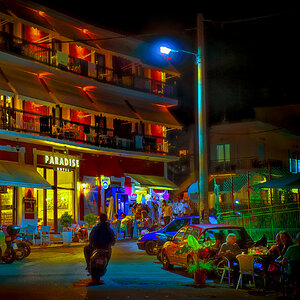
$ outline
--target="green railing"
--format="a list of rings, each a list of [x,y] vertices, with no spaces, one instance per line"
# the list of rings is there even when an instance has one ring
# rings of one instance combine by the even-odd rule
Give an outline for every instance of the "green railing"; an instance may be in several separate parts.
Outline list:
[[[294,240],[297,233],[300,232],[300,211],[299,202],[297,203],[292,203],[281,205],[266,206],[252,209],[219,213],[218,216],[219,223],[243,226],[254,240],[255,242],[265,234],[269,242],[274,241],[277,233],[281,231],[287,231]]]

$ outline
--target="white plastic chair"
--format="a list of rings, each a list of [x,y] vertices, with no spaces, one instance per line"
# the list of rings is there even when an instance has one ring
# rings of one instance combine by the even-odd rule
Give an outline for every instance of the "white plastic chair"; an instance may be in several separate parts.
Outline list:
[[[240,284],[242,285],[242,276],[245,274],[252,275],[253,283],[255,286],[254,271],[254,256],[245,254],[239,254],[241,255],[237,255],[236,257],[239,263],[239,271],[240,273],[236,289],[238,289]]]
[[[222,272],[220,283],[221,285],[222,283],[224,278],[227,271],[228,281],[229,286],[230,284],[230,276],[231,270],[230,261],[225,257],[223,257],[222,261],[219,262],[217,266],[218,271],[221,272]]]

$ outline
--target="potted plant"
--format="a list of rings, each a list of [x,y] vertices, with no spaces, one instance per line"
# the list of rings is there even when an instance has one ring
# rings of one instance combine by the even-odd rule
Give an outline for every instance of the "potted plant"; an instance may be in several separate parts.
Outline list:
[[[85,221],[88,228],[88,237],[90,233],[93,226],[96,225],[98,220],[97,221],[97,216],[93,214],[90,213],[90,214],[85,215],[84,217],[84,221]]]
[[[60,223],[63,227],[63,233],[62,231],[63,239],[63,244],[71,244],[72,238],[72,232],[70,228],[71,224],[74,223],[74,218],[73,220],[72,215],[68,214],[68,212],[66,212],[61,216],[60,221]]]
[[[211,271],[215,268],[212,262],[205,260],[205,258],[201,259],[199,259],[199,253],[201,257],[205,257],[205,255],[201,255],[200,251],[201,252],[207,251],[205,250],[212,245],[210,242],[206,242],[200,245],[199,243],[194,236],[190,235],[189,235],[187,240],[188,244],[183,247],[179,250],[176,251],[175,254],[191,253],[192,255],[191,263],[189,264],[187,268],[188,272],[194,274],[194,283],[198,285],[201,284],[205,284],[207,276],[207,271]]]

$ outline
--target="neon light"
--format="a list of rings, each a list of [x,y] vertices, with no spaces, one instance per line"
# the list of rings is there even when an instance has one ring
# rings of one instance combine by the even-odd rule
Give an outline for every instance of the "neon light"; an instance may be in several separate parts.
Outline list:
[[[65,167],[74,167],[79,168],[79,159],[70,158],[66,157],[61,157],[49,155],[45,155],[44,160],[45,164],[55,165]]]

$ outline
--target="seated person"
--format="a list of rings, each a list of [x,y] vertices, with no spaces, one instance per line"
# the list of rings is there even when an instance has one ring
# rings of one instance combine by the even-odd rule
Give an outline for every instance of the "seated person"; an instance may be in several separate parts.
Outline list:
[[[209,250],[213,252],[212,254],[217,254],[219,251],[221,246],[224,242],[225,240],[225,236],[223,232],[218,232],[214,234],[215,242],[215,244],[211,246]]]
[[[231,267],[233,271],[232,274],[233,283],[235,284],[237,282],[239,275],[239,267],[238,262],[236,258],[236,256],[242,252],[240,248],[236,242],[237,239],[235,234],[231,233],[226,237],[226,242],[222,244],[218,254],[219,256],[223,256],[229,260],[230,264]]]
[[[83,241],[87,241],[88,239],[88,231],[86,227],[85,229],[85,224],[81,225],[83,226],[78,226],[76,232],[75,230],[75,235],[72,241],[75,242],[79,242],[80,240]]]
[[[283,245],[283,250],[282,248],[281,257],[280,255],[279,260],[282,260],[285,254],[289,247],[293,245],[294,244],[292,239],[288,233],[286,232],[280,232],[280,239]]]
[[[229,261],[234,260],[236,259],[236,255],[241,254],[242,251],[236,242],[237,237],[233,234],[228,234],[227,239],[226,237],[226,242],[222,244],[218,254],[219,255],[225,256]]]
[[[280,238],[280,234],[279,232],[276,236],[276,245],[274,245],[268,250],[268,254],[272,256],[273,258],[274,259],[275,259],[281,256],[282,254],[283,245]]]
[[[288,274],[292,274],[292,270],[293,266],[292,264],[297,262],[299,265],[300,261],[300,232],[299,232],[296,237],[296,244],[292,246],[289,247],[285,253],[281,262],[284,265],[288,264],[287,273]],[[298,279],[299,281],[299,270],[297,270]]]

